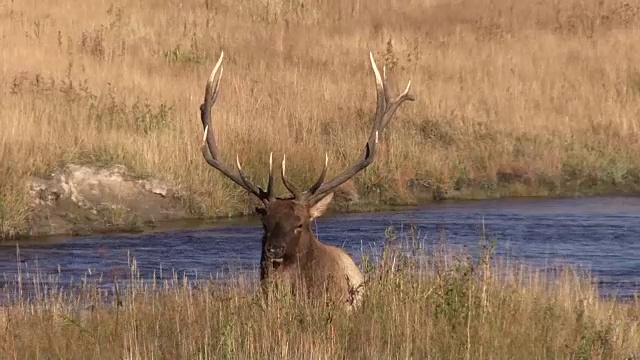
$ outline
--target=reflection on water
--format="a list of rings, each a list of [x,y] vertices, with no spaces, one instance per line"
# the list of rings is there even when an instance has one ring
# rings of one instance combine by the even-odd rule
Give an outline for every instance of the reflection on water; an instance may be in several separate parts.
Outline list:
[[[624,297],[633,296],[640,288],[640,197],[591,197],[590,198],[494,200],[455,202],[448,202],[390,212],[343,214],[324,217],[317,222],[317,234],[322,241],[343,247],[357,258],[362,248],[379,250],[384,241],[384,230],[391,225],[400,228],[413,225],[427,244],[437,242],[443,234],[448,244],[473,248],[477,246],[483,225],[488,236],[497,241],[497,254],[538,266],[561,263],[578,265],[592,271],[604,292]],[[129,273],[128,257],[135,257],[142,276],[170,277],[173,273],[204,276],[238,268],[255,271],[259,263],[261,227],[254,219],[143,234],[99,236],[20,243],[18,257],[15,245],[0,245],[0,274],[5,274],[5,279],[14,278],[17,271],[38,272],[43,275],[60,275],[63,280],[79,279],[90,271],[93,276],[103,276],[106,281],[114,276],[127,277]]]

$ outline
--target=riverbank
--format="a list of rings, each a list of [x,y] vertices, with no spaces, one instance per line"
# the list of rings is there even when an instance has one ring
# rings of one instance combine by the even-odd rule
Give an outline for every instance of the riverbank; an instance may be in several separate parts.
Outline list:
[[[165,230],[184,226],[184,224],[200,225],[214,222],[235,221],[252,216],[257,202],[247,193],[244,200],[245,206],[234,213],[223,213],[213,216],[190,212],[185,203],[185,195],[176,187],[155,178],[140,178],[121,165],[103,168],[85,165],[70,164],[46,177],[30,177],[28,207],[23,229],[19,230],[3,227],[2,240],[19,240],[115,233],[134,233]],[[501,184],[493,188],[482,187],[455,189],[444,192],[425,183],[412,179],[406,184],[403,197],[390,197],[386,193],[360,194],[351,182],[337,190],[329,211],[333,213],[366,212],[386,211],[443,201],[482,200],[501,198],[539,197],[552,198],[599,195],[622,195],[637,194],[636,184],[600,185],[596,187],[577,186],[570,184],[560,187],[548,188],[515,182]]]
[[[209,3],[156,1],[153,5],[114,0],[108,3],[90,0],[80,5],[67,0],[53,6],[27,1],[13,2],[0,16],[0,41],[3,51],[0,78],[0,229],[3,238],[42,233],[88,233],[138,229],[174,219],[227,217],[246,213],[252,206],[246,195],[205,165],[199,150],[202,129],[197,118],[205,81],[221,48],[226,52],[225,75],[214,118],[222,155],[231,162],[237,152],[248,174],[257,182],[264,177],[270,150],[278,160],[287,152],[290,177],[298,184],[311,184],[320,170],[324,151],[329,153],[329,176],[350,165],[366,139],[375,102],[372,76],[366,60],[371,49],[380,64],[385,63],[397,87],[411,78],[416,101],[403,106],[381,139],[377,161],[347,186],[359,199],[343,209],[363,209],[444,199],[520,196],[548,196],[638,191],[640,180],[640,147],[637,120],[640,109],[640,69],[637,65],[640,5],[623,0],[518,2],[513,0],[399,3],[382,1],[353,4],[330,2],[309,6],[288,2]],[[124,166],[135,181],[161,182],[175,191],[164,197],[135,184],[136,196],[102,202],[124,201],[124,207],[101,206],[97,198],[84,211],[61,207],[43,211],[33,206],[32,182],[66,170],[70,166],[87,166],[98,170]],[[146,208],[135,208],[141,198]]]
[[[30,177],[29,206],[25,228],[21,231],[8,231],[1,234],[4,240],[34,241],[38,239],[116,233],[135,233],[167,230],[229,221],[237,222],[242,219],[251,221],[256,200],[246,194],[244,209],[236,213],[220,214],[216,217],[193,214],[184,205],[184,196],[177,187],[155,178],[140,178],[121,165],[104,168],[72,164],[45,177]],[[493,189],[481,188],[469,188],[449,191],[445,193],[412,179],[406,185],[404,198],[385,198],[379,193],[374,196],[360,195],[352,183],[338,189],[329,211],[335,213],[388,211],[443,201],[482,200],[501,198],[545,197],[550,198],[585,196],[603,194],[628,196],[619,185],[616,192],[613,188],[586,188],[580,193],[572,186],[550,189],[515,183],[504,184]],[[635,193],[634,183],[626,190]]]
[[[265,303],[255,291],[257,274],[232,275],[232,280],[224,285],[201,277],[198,283],[177,273],[159,278],[142,278],[139,269],[143,266],[131,258],[128,269],[121,269],[121,278],[129,280],[117,287],[100,285],[98,277],[76,283],[72,291],[53,277],[29,273],[26,269],[0,289],[4,305],[0,314],[0,349],[16,358],[54,357],[71,358],[212,358],[243,359],[286,358],[420,358],[501,359],[528,358],[636,359],[640,354],[640,303],[637,298],[621,301],[601,297],[589,274],[570,268],[559,268],[546,272],[492,258],[489,243],[481,242],[477,254],[450,252],[446,246],[430,250],[435,252],[425,257],[425,249],[390,240],[380,257],[363,257],[362,268],[367,280],[366,296],[361,308],[348,316],[331,307],[318,307],[280,295]]]

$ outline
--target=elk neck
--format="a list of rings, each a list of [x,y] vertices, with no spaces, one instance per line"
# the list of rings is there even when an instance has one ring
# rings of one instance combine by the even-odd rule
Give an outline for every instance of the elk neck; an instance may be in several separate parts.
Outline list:
[[[284,259],[283,258],[285,264],[296,262],[301,260],[305,260],[312,259],[318,248],[320,244],[319,240],[317,238],[311,229],[311,225],[308,224],[303,227],[296,247],[290,253],[286,253]]]

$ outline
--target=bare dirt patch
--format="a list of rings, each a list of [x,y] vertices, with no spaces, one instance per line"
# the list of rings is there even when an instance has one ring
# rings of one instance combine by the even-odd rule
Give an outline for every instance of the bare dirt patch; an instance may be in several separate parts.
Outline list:
[[[107,168],[71,164],[45,177],[31,177],[29,184],[32,210],[29,222],[29,235],[35,236],[57,234],[70,234],[74,235],[104,232],[141,230],[146,226],[152,226],[158,222],[184,218],[187,214],[175,189],[169,184],[158,179],[138,179],[130,173],[125,166],[117,165]]]

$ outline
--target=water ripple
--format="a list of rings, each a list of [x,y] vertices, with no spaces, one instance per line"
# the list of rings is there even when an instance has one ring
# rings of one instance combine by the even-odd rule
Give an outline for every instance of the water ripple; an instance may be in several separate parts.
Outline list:
[[[631,296],[639,291],[640,283],[640,197],[591,197],[589,198],[498,200],[449,202],[390,212],[333,215],[318,220],[315,227],[319,237],[324,242],[343,247],[355,257],[364,248],[379,249],[384,240],[384,230],[390,226],[407,229],[412,225],[424,240],[434,242],[443,235],[449,245],[471,247],[476,246],[483,227],[491,239],[497,240],[497,254],[543,267],[552,262],[574,264],[591,270],[603,291],[621,296]],[[160,270],[191,274],[206,274],[220,272],[230,268],[256,269],[259,261],[261,228],[256,221],[237,224],[212,225],[211,227],[141,234],[79,237],[64,241],[28,243],[21,244],[18,259],[15,246],[0,245],[0,271],[7,279],[15,275],[20,265],[22,271],[38,270],[40,273],[78,279],[87,274],[88,270],[105,277],[124,276],[128,273],[128,259],[134,256],[142,275],[158,274]]]

